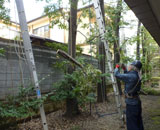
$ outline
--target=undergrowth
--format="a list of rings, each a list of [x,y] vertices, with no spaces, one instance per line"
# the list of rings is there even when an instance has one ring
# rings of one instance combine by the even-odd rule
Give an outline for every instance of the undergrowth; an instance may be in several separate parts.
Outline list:
[[[43,102],[46,98],[47,97],[40,98],[42,99],[37,99],[37,97],[34,97],[30,95],[35,95],[35,92],[33,87],[23,88],[25,87],[19,87],[19,94],[18,92],[17,96],[8,96],[5,100],[0,102],[0,129],[8,129],[5,127],[11,127],[8,125],[16,125],[16,121],[29,117],[30,117],[38,113],[38,109],[39,107]]]
[[[68,73],[64,75],[64,79],[60,81],[55,84],[54,83],[53,92],[53,96],[51,96],[51,99],[55,101],[63,101],[67,99],[68,98],[76,98],[80,106],[88,102],[93,101],[93,103],[96,99],[95,100],[96,94],[95,96],[96,91],[96,87],[95,87],[100,80],[101,74],[101,72],[97,69],[96,69],[91,65],[87,64],[83,69],[76,69],[72,74],[68,74]]]
[[[142,87],[143,92],[144,92],[149,95],[153,95],[158,96],[160,95],[160,90],[156,90],[152,88],[148,87]]]

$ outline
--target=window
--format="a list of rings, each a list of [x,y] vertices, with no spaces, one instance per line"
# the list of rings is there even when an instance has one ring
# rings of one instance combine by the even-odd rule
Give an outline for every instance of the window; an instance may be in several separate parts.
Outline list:
[[[33,30],[33,34],[37,34],[36,35],[48,38],[50,38],[49,33],[50,35],[49,30],[49,25],[45,25],[45,26],[37,28]]]

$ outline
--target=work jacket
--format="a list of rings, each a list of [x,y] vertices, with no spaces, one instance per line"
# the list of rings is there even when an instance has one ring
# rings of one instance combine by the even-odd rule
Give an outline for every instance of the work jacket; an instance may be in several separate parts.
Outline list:
[[[124,81],[125,85],[125,89],[124,92],[127,96],[128,92],[130,96],[138,96],[139,98],[138,93],[140,91],[141,87],[141,81],[140,79],[137,71],[125,71],[124,74],[122,74],[120,73],[118,68],[117,67],[114,71],[114,76],[115,74],[116,78],[121,80]],[[126,98],[125,100],[126,104],[133,105],[138,105],[140,103],[140,99],[138,98]],[[134,90],[130,93],[129,93],[131,89],[132,90]],[[134,88],[136,89],[133,89]]]

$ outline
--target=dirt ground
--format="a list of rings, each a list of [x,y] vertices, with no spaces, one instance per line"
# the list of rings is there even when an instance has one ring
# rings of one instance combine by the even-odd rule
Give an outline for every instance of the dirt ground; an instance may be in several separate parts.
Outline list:
[[[121,123],[118,117],[118,114],[116,114],[100,117],[96,114],[96,107],[99,113],[103,114],[106,113],[112,113],[116,112],[116,108],[113,94],[108,97],[109,101],[110,102],[97,104],[92,104],[92,113],[90,116],[89,106],[87,106],[87,109],[81,113],[78,117],[71,120],[72,119],[66,119],[66,118],[62,116],[64,112],[61,110],[47,115],[47,119],[49,130],[125,130],[125,128],[120,128],[121,124]],[[145,96],[141,96],[142,101],[143,113],[143,118],[145,130],[160,130],[160,97],[158,96],[152,96],[149,95]],[[32,120],[19,125],[19,130],[44,130],[42,129],[41,120],[39,119],[32,119]],[[125,105],[122,106],[125,108]]]

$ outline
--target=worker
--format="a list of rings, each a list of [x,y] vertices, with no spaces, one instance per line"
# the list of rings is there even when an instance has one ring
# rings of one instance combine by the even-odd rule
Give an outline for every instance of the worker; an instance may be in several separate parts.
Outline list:
[[[126,118],[127,130],[144,130],[142,118],[142,114],[141,101],[138,92],[140,91],[141,87],[140,71],[142,67],[142,63],[139,61],[137,60],[133,62],[128,66],[128,72],[124,65],[121,66],[125,73],[121,74],[123,73],[120,73],[119,67],[120,69],[120,65],[117,64],[115,69],[114,74],[118,80],[119,79],[122,80],[125,84],[124,94],[125,94],[126,112]]]

